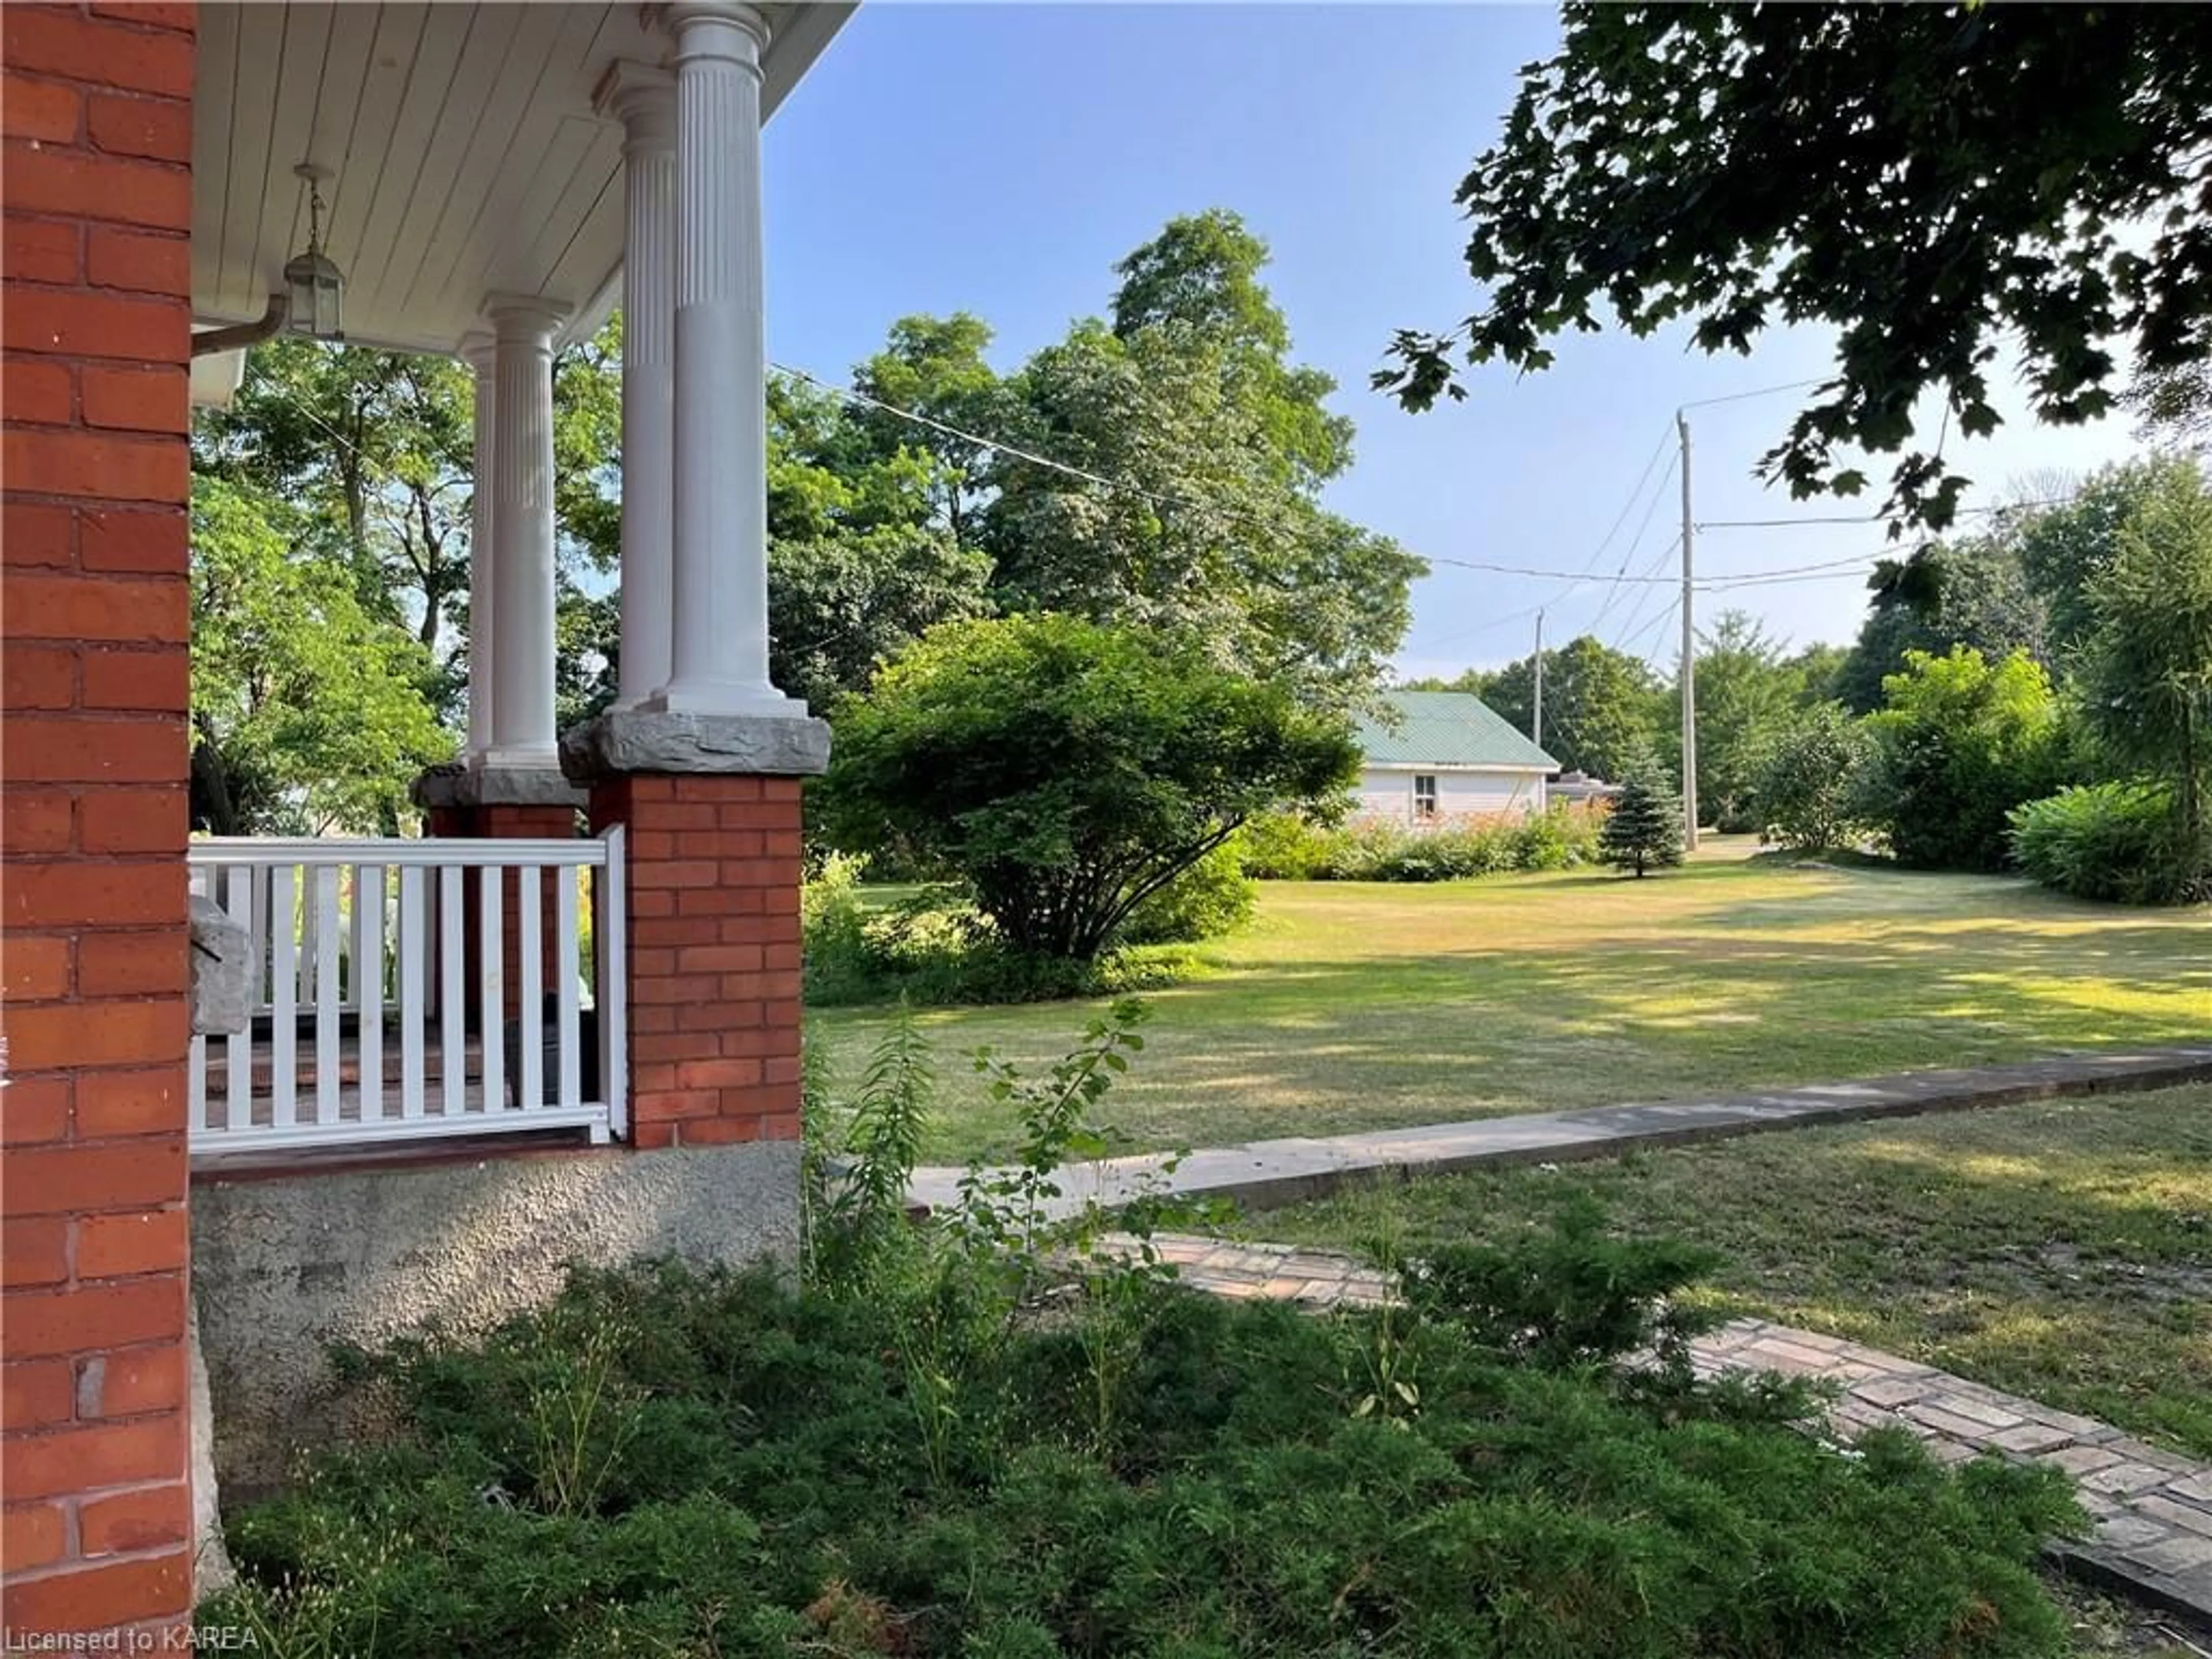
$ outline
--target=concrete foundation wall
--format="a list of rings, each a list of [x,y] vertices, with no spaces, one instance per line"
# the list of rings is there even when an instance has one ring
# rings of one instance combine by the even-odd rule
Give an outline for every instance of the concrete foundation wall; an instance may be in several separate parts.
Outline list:
[[[641,1152],[628,1150],[199,1182],[191,1194],[192,1273],[213,1407],[216,1468],[227,1501],[280,1484],[299,1448],[328,1440],[345,1427],[324,1348],[334,1338],[372,1344],[435,1318],[457,1329],[478,1329],[551,1296],[574,1259],[606,1267],[657,1254],[739,1266],[765,1257],[794,1261],[799,1243],[799,1143],[781,1141]]]

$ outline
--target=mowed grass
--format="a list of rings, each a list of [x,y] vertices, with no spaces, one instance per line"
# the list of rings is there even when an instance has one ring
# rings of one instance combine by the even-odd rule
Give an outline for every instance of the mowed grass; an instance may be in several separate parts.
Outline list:
[[[1152,996],[1146,1048],[1103,1114],[1142,1147],[1198,1146],[1666,1098],[2212,1035],[2212,912],[2130,910],[2075,902],[2009,878],[1756,863],[1738,856],[1710,859],[1641,881],[1589,871],[1434,884],[1264,883],[1255,923],[1202,949],[1203,977]],[[969,1067],[965,1055],[981,1044],[1040,1068],[1073,1043],[1099,1005],[1064,1003],[928,1012],[921,1020],[939,1055],[941,1121],[925,1156],[951,1163],[1004,1150],[1012,1121]],[[856,1077],[890,1011],[848,1008],[811,1012],[807,1029],[840,1088]]]
[[[1385,1239],[1413,1254],[1439,1239],[1501,1239],[1549,1222],[1571,1194],[1595,1196],[1619,1232],[1686,1238],[1713,1247],[1725,1261],[1697,1300],[1869,1344],[2051,1405],[2099,1418],[2201,1458],[2212,1458],[2212,1085],[2078,1099],[1768,1134],[1549,1168],[1523,1167],[1425,1180],[1249,1218],[1239,1229],[1249,1235],[1370,1253]]]

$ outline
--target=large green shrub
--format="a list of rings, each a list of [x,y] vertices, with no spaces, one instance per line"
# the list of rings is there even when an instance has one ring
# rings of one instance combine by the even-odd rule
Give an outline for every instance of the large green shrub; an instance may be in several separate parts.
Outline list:
[[[2012,850],[2008,815],[2020,804],[2050,793],[2063,781],[2062,737],[2057,704],[2045,672],[2025,653],[2014,653],[1994,664],[1972,648],[1959,647],[1942,657],[1910,651],[1905,672],[1885,679],[1886,706],[1866,722],[1877,741],[1860,811],[1900,862],[1913,866],[1994,871],[2007,867]]]
[[[2167,904],[2212,897],[2206,873],[2212,865],[2203,844],[2191,845],[2177,814],[2170,788],[2156,783],[2106,783],[2064,789],[2051,796],[2024,804],[2009,814],[2014,850],[2021,871],[2043,884],[2083,898],[2132,903]]]
[[[1826,702],[1802,712],[1768,745],[1759,758],[1754,782],[1758,829],[1781,846],[1803,851],[1847,846],[1859,832],[1858,813],[1864,797],[1863,775],[1872,750],[1871,735],[1839,703]]]
[[[1190,866],[1144,900],[1129,915],[1118,935],[1121,944],[1139,945],[1196,943],[1231,932],[1249,920],[1257,897],[1253,882],[1245,873],[1243,853],[1234,837]]]
[[[1010,947],[1030,955],[1085,963],[1107,950],[1136,908],[1264,810],[1333,797],[1350,783],[1358,759],[1346,721],[1304,707],[1286,687],[1221,669],[1197,639],[1052,614],[943,624],[881,673],[868,695],[840,706],[833,762],[817,797],[831,842],[857,851],[889,838],[957,871],[978,909]]]

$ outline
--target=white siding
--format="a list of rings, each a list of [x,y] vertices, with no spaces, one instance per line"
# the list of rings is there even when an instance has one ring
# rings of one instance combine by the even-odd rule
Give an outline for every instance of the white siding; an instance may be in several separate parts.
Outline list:
[[[1436,776],[1438,820],[1542,811],[1546,799],[1545,775],[1538,770],[1491,769],[1455,771],[1410,767],[1365,768],[1356,793],[1355,812],[1360,816],[1389,818],[1402,823],[1413,823],[1414,777],[1419,774]]]

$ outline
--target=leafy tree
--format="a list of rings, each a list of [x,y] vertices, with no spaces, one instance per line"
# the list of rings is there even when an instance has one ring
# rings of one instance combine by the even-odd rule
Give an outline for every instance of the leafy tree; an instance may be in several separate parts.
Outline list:
[[[1316,492],[1349,461],[1348,426],[1321,406],[1329,378],[1286,362],[1287,327],[1256,276],[1266,251],[1231,215],[1179,221],[1124,263],[1113,325],[1090,319],[1033,356],[1010,384],[1017,404],[1006,441],[1124,486],[1114,489],[1000,452],[989,471],[994,493],[982,515],[981,540],[994,559],[994,600],[1005,611],[1048,610],[1188,631],[1211,641],[1222,662],[1291,684],[1314,702],[1340,707],[1361,701],[1377,684],[1409,618],[1409,583],[1425,567],[1393,543],[1321,509]]]
[[[886,405],[940,423],[937,428],[924,428],[882,409],[863,407],[852,416],[870,457],[880,462],[909,451],[934,459],[929,489],[954,543],[964,547],[974,538],[975,516],[988,490],[990,449],[956,432],[990,435],[1005,433],[1014,416],[1011,392],[985,359],[994,332],[984,321],[963,311],[947,318],[912,315],[894,323],[885,349],[859,366],[854,374],[855,389]]]
[[[799,382],[780,379],[770,385],[769,441],[769,617],[775,676],[781,687],[822,710],[869,684],[879,663],[895,657],[938,622],[979,614],[985,608],[989,561],[959,541],[945,493],[954,488],[951,471],[928,448],[881,445],[841,401]]]
[[[1697,665],[1698,820],[1730,832],[1757,829],[1755,802],[1760,758],[1792,715],[1802,678],[1784,665],[1781,648],[1746,611],[1733,610],[1720,612],[1710,631],[1704,633]],[[1680,687],[1670,699],[1676,716],[1669,730],[1679,734]]]
[[[1352,423],[1324,410],[1322,402],[1336,387],[1324,371],[1286,363],[1291,337],[1286,320],[1258,277],[1270,258],[1267,246],[1232,212],[1216,209],[1171,220],[1160,234],[1115,266],[1122,281],[1114,302],[1112,325],[1116,337],[1131,342],[1154,330],[1168,330],[1224,348],[1222,371],[1234,400],[1262,411],[1269,453],[1285,482],[1315,485],[1340,475],[1352,462]]]
[[[422,690],[429,672],[426,650],[407,629],[362,605],[343,564],[294,547],[286,532],[297,529],[291,508],[241,483],[203,477],[194,482],[191,513],[191,809],[194,825],[222,835],[395,831],[413,779],[453,751]]]
[[[1603,860],[1642,878],[1649,869],[1679,866],[1684,859],[1684,836],[1680,796],[1672,787],[1656,757],[1646,751],[1631,762],[1600,833],[1600,853]]]
[[[1871,751],[1871,734],[1839,704],[1827,702],[1801,711],[1765,746],[1753,781],[1757,816],[1762,833],[1785,848],[1810,850],[1844,846],[1855,838],[1859,805],[1863,797],[1863,775]]]
[[[1909,581],[1877,586],[1858,636],[1834,678],[1834,695],[1856,713],[1869,713],[1881,706],[1886,680],[1903,670],[1911,652],[1941,655],[1964,646],[1993,659],[2019,650],[2046,665],[2051,660],[2047,606],[2031,582],[2018,535],[2008,526],[1937,548],[1917,568],[1933,579],[1933,594],[1921,595]]]
[[[1355,777],[1358,756],[1346,722],[1302,706],[1285,686],[1251,679],[1214,665],[1196,641],[1059,616],[1036,616],[942,623],[884,672],[867,696],[842,705],[831,768],[817,794],[831,840],[853,851],[894,842],[962,872],[977,906],[1010,944],[1027,952],[1079,962],[1096,958],[1145,900],[1226,841],[1255,811],[1332,798]]]
[[[1418,409],[1456,386],[1452,357],[1533,371],[1551,363],[1553,339],[1613,316],[1639,334],[1686,316],[1701,349],[1743,353],[1771,322],[1821,322],[1838,331],[1835,370],[1760,466],[1797,494],[1857,492],[1864,479],[1838,452],[1894,453],[1907,444],[1922,395],[1939,392],[1966,436],[1996,428],[1988,374],[2002,344],[2016,344],[2037,417],[2061,423],[2092,419],[2114,405],[2115,342],[2153,374],[2212,356],[2212,219],[2202,211],[2203,157],[2212,139],[2212,45],[2186,8],[1997,6],[1963,1],[1901,9],[1717,4],[1569,4],[1559,54],[1528,68],[1501,140],[1476,161],[1456,198],[1474,223],[1466,263],[1485,290],[1482,309],[1445,336],[1402,331],[1381,384]],[[1911,453],[1892,472],[1891,505],[1933,526],[1948,523],[1965,482],[1935,455]]]
[[[1784,665],[1796,681],[1793,698],[1801,708],[1815,707],[1837,697],[1838,681],[1850,653],[1848,647],[1830,643],[1816,643],[1806,646],[1786,659]]]
[[[193,440],[195,471],[245,485],[290,505],[301,544],[348,559],[361,601],[374,611],[406,623],[434,659],[465,608],[473,442],[471,377],[457,360],[279,337],[249,352],[240,388],[228,409],[204,410],[196,419]]]
[[[2167,471],[2119,529],[2112,556],[2090,580],[2086,597],[2092,620],[2081,665],[2082,706],[2112,758],[2124,767],[2157,777],[2170,787],[2185,847],[2200,861],[2207,860],[2208,793],[2212,793],[2212,494],[2193,466]]]
[[[282,503],[294,554],[339,562],[368,614],[407,626],[428,652],[433,703],[442,720],[458,720],[465,680],[474,462],[473,392],[471,371],[454,360],[280,337],[250,352],[240,392],[228,409],[201,411],[193,430],[194,471]],[[560,698],[564,720],[593,712],[610,697],[617,607],[609,602],[610,575],[619,553],[619,319],[594,339],[563,350],[554,367]]]
[[[1654,743],[1653,700],[1658,685],[1645,663],[1584,635],[1545,654],[1545,716],[1541,745],[1566,770],[1578,770],[1602,779],[1619,779],[1637,753]],[[1484,678],[1478,694],[1518,731],[1531,731],[1533,716],[1533,657],[1524,658]],[[1475,680],[1479,672],[1471,669],[1462,680]],[[1470,690],[1473,685],[1455,684],[1445,689]]]
[[[2129,402],[2138,416],[2145,436],[2186,453],[2203,453],[2212,441],[2212,364],[2200,359],[2142,376],[2130,390]]]
[[[2062,781],[2059,712],[2047,674],[2024,653],[2015,652],[1993,664],[1976,649],[1959,646],[1942,656],[1909,652],[1905,670],[1885,681],[1886,707],[1866,722],[1877,741],[1864,807],[1869,824],[1884,835],[1897,859],[1909,865],[1994,871],[2006,867],[2009,855],[2008,814],[2021,803],[2048,793]]]
[[[2063,505],[2033,511],[2015,526],[2020,559],[2026,578],[2047,610],[2053,656],[2062,659],[2074,653],[2094,628],[2097,617],[2090,595],[2098,577],[2116,558],[2122,527],[2151,500],[2200,476],[2195,462],[2179,457],[2160,457],[2103,468],[2080,484]]]
[[[1451,692],[1476,696],[1497,708],[1495,700],[1496,688],[1504,671],[1494,672],[1470,666],[1455,677],[1432,676],[1417,677],[1401,681],[1397,689],[1408,691]]]

